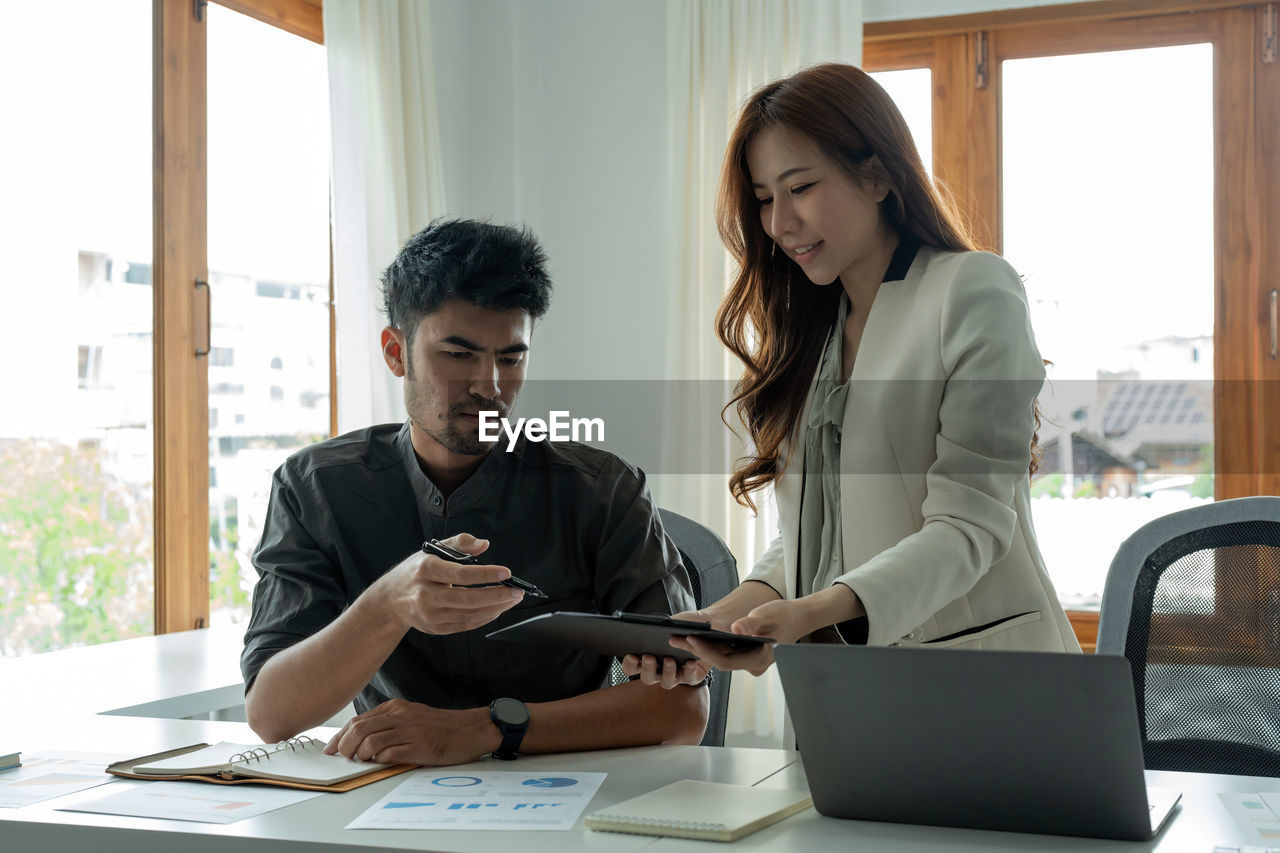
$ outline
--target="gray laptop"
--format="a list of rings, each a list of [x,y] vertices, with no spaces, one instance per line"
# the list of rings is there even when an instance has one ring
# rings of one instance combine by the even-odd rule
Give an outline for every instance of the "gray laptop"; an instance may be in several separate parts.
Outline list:
[[[775,655],[816,811],[832,817],[1144,841],[1161,827],[1180,797],[1179,791],[1146,788],[1131,671],[1122,656],[797,644],[778,644]]]

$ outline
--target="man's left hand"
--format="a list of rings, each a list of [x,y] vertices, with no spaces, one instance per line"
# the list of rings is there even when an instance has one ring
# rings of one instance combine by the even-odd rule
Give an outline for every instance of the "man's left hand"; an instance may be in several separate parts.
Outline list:
[[[487,707],[462,710],[445,710],[400,699],[393,699],[351,719],[329,742],[324,752],[352,758],[390,764],[408,763],[429,766],[451,765],[472,761],[500,746],[500,732],[490,719]]]
[[[761,604],[728,626],[731,633],[769,637],[778,642],[792,643],[813,629],[809,621],[811,615],[807,602],[803,600],[775,600]],[[673,637],[669,644],[695,654],[703,661],[721,670],[744,670],[756,676],[762,675],[774,662],[772,643],[747,649],[734,649],[725,644],[690,635]]]

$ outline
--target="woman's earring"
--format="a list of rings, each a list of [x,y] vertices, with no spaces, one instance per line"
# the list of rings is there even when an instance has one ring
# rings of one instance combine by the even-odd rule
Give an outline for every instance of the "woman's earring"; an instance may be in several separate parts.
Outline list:
[[[771,246],[771,250],[770,254],[772,259],[776,254],[776,250],[777,246],[776,241],[772,241]]]

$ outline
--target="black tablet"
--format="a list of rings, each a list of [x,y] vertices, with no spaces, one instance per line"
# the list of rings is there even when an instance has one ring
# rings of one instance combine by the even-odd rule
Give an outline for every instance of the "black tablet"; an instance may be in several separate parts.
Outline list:
[[[664,616],[618,612],[612,615],[576,612],[557,611],[536,616],[488,634],[486,638],[543,645],[565,645],[588,651],[620,657],[630,653],[672,657],[679,662],[695,659],[692,654],[669,645],[668,638],[679,635],[691,635],[726,643],[737,648],[746,649],[775,641],[769,638],[735,634],[712,629],[708,623],[676,620]]]

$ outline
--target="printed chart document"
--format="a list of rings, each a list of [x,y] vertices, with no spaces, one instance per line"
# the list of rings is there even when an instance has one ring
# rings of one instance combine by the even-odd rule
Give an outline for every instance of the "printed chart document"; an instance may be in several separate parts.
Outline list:
[[[1280,792],[1262,793],[1219,793],[1220,798],[1248,840],[1257,844],[1272,847],[1280,846]]]
[[[21,766],[0,772],[0,808],[16,808],[44,801],[114,781],[115,777],[105,774],[104,767],[123,756],[86,752],[43,752],[26,756]]]
[[[544,773],[501,771],[478,773],[452,773],[433,770],[415,773],[348,825],[347,829],[464,829],[487,830],[570,830],[607,776],[603,772],[566,772]]]
[[[163,784],[147,784],[63,808],[58,810],[167,819],[208,823],[227,824],[324,795],[320,792],[254,786],[217,787],[195,782],[174,782]]]

